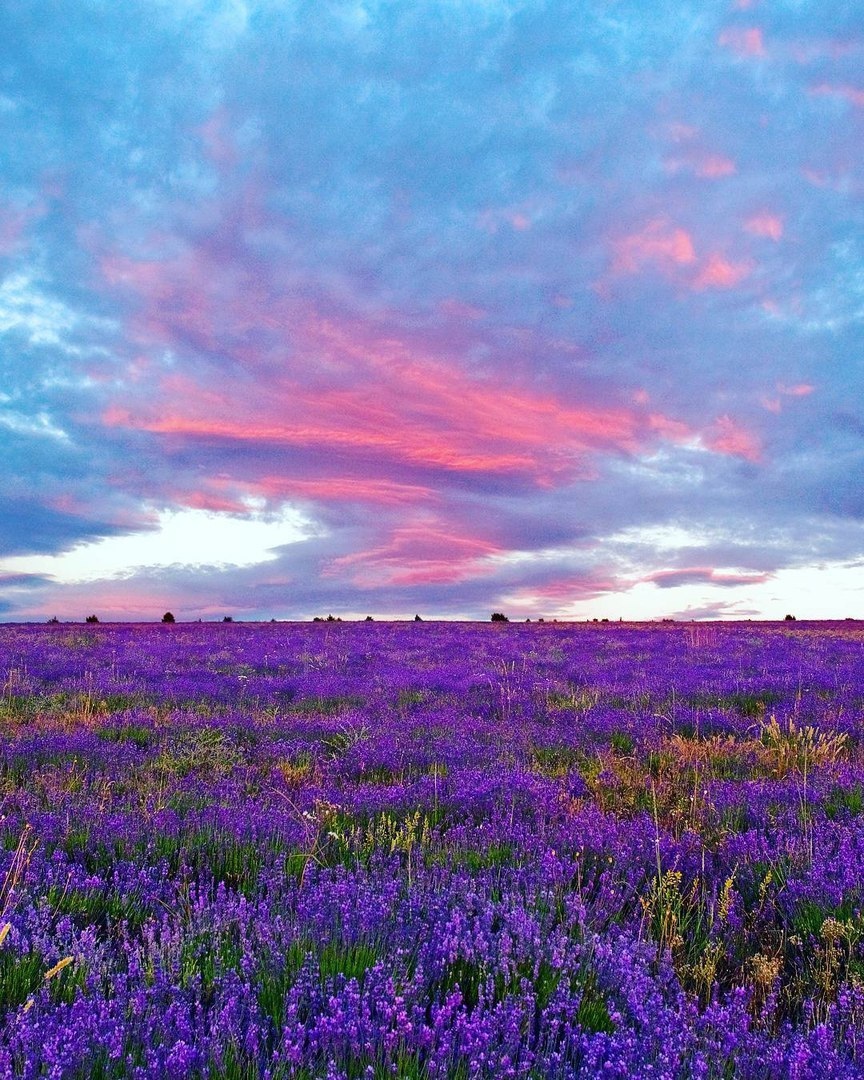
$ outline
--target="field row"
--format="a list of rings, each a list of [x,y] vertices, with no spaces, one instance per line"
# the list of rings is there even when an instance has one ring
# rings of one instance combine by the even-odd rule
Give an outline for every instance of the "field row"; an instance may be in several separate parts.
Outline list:
[[[864,633],[855,623],[776,625],[359,624],[1,627],[0,766],[0,1073],[23,1077],[295,1077],[858,1076],[864,1071]]]

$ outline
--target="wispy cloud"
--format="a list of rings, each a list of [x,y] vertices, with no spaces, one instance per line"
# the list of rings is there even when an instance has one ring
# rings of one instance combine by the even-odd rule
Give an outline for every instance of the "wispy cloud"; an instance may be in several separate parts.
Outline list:
[[[112,617],[243,615],[307,617],[322,610],[477,615],[509,604],[517,614],[692,616],[784,614],[796,589],[844,615],[850,570],[862,555],[860,487],[864,254],[859,225],[864,175],[860,133],[864,15],[850,2],[819,10],[739,0],[713,12],[622,4],[468,0],[453,20],[437,0],[387,5],[349,0],[299,7],[260,0],[39,6],[26,0],[0,12],[0,138],[13,150],[0,167],[0,603],[5,618],[73,617],[97,608]]]

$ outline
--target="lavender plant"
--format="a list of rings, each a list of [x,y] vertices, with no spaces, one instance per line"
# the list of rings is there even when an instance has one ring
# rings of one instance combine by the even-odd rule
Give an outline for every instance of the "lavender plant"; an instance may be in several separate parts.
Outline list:
[[[0,627],[0,1074],[11,1077],[481,1078],[861,1076],[864,1072],[864,789],[862,633],[857,624],[733,625],[522,624],[209,624]]]

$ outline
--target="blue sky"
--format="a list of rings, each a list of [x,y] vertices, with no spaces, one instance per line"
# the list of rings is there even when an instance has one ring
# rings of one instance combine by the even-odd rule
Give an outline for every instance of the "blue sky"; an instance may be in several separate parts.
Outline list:
[[[864,218],[864,13],[857,3],[463,0],[41,2],[19,1],[0,12],[0,432],[0,619],[153,619],[169,608],[180,618],[348,615],[482,617],[501,609],[516,617],[839,617],[862,614]]]

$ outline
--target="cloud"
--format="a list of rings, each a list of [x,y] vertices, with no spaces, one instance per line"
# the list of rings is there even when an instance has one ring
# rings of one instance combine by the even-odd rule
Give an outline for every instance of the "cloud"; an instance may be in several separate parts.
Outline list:
[[[495,565],[483,566],[499,550],[483,538],[464,535],[455,536],[430,517],[420,517],[394,529],[386,543],[373,549],[358,551],[332,559],[323,572],[325,576],[346,576],[361,590],[380,585],[451,584],[473,579],[493,571]]]
[[[687,265],[693,263],[696,258],[692,239],[686,230],[672,226],[665,220],[659,219],[648,223],[641,231],[625,236],[614,243],[615,256],[613,264],[613,271],[619,273],[635,273],[648,263]]]
[[[749,262],[734,263],[729,261],[722,255],[715,253],[710,255],[693,281],[693,288],[699,290],[710,288],[732,288],[748,277],[752,268]]]
[[[242,517],[198,509],[164,512],[154,521],[152,530],[102,539],[96,542],[76,546],[64,554],[11,558],[4,560],[6,569],[18,568],[43,574],[39,581],[51,580],[59,584],[106,580],[115,577],[127,577],[152,567],[187,566],[196,568],[257,565],[275,559],[274,549],[295,542],[308,534],[310,526],[299,513],[285,513],[274,519],[251,513]]]
[[[767,212],[762,212],[749,217],[745,223],[745,229],[754,236],[763,237],[778,241],[782,238],[784,230],[783,218],[778,215]]]
[[[655,571],[644,579],[663,589],[675,588],[682,585],[697,584],[708,584],[725,588],[738,588],[763,583],[771,578],[769,573],[744,573],[719,571],[713,568],[694,567],[680,569]]]
[[[117,619],[176,609],[197,617],[309,615],[325,610],[483,615],[510,602],[518,612],[628,615],[784,613],[783,594],[810,565],[851,565],[861,554],[861,334],[864,317],[864,253],[855,225],[861,186],[858,123],[863,25],[858,7],[738,4],[694,16],[675,5],[528,3],[464,2],[454,22],[436,0],[400,5],[209,0],[44,6],[23,0],[0,13],[0,138],[15,150],[0,167],[0,552],[4,613],[14,618],[76,615],[100,605]],[[20,559],[55,559],[45,571],[14,569]]]
[[[832,85],[823,83],[811,87],[809,92],[814,96],[839,98],[858,108],[864,107],[864,89],[848,85]]]
[[[737,55],[746,58],[765,58],[767,54],[763,37],[763,31],[761,27],[730,27],[723,30],[718,37],[718,43],[722,46],[729,49]]]
[[[6,574],[0,574],[0,589],[35,588],[49,584],[52,580],[46,576],[35,574],[20,574],[8,573]]]

